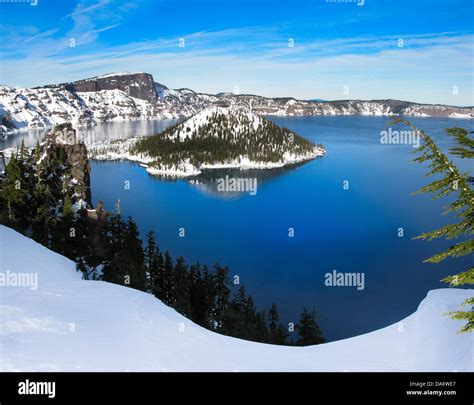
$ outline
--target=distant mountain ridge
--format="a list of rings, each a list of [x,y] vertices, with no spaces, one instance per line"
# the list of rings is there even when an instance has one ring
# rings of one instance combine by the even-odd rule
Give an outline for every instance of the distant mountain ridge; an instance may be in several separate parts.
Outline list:
[[[424,117],[474,118],[474,107],[459,107],[444,105],[421,104],[397,100],[349,100],[327,101],[299,100],[290,97],[272,98],[247,94],[219,93],[215,95],[199,93],[187,88],[172,89],[155,81],[151,74],[143,72],[123,72],[104,75],[67,83],[30,88],[0,86],[0,132],[6,133],[21,129],[40,128],[48,128],[71,121],[74,125],[89,125],[114,120],[162,119],[171,118],[187,118],[208,107],[232,105],[250,108],[254,112],[261,115],[296,116],[327,115],[400,115]]]

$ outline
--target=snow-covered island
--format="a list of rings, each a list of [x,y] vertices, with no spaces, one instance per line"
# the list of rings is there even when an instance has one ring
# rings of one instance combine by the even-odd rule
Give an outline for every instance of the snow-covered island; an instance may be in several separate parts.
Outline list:
[[[150,294],[126,287],[101,281],[85,281],[75,267],[75,263],[5,226],[0,226],[1,299],[0,312],[0,338],[1,354],[0,371],[287,371],[473,371],[472,350],[472,335],[456,333],[463,322],[454,321],[443,315],[447,311],[456,310],[461,302],[472,295],[472,290],[448,288],[430,291],[415,313],[395,324],[367,334],[335,342],[304,347],[293,347],[256,343],[217,334],[195,324]]]
[[[91,160],[111,160],[124,159],[140,162],[150,173],[180,177],[199,175],[202,169],[225,168],[256,169],[271,169],[306,161],[324,155],[325,151],[323,145],[316,145],[285,128],[280,127],[265,118],[254,113],[246,107],[226,106],[228,107],[210,107],[194,115],[185,121],[167,129],[162,133],[148,137],[111,140],[87,146]]]

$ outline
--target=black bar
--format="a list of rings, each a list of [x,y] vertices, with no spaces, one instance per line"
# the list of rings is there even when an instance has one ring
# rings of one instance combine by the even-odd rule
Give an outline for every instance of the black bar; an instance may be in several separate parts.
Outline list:
[[[326,402],[343,401],[347,403],[374,401],[381,403],[424,403],[473,404],[473,373],[467,373],[26,373],[0,373],[0,405],[30,402],[40,403],[83,401],[88,404],[95,401],[124,401],[135,403],[146,401],[161,402],[185,401],[191,403],[196,400],[225,403],[231,400],[246,403],[253,401],[263,402],[272,401],[285,401],[289,404],[298,403],[316,403],[322,399]],[[49,398],[45,395],[19,395],[19,383],[27,381],[32,382],[55,382],[55,398]],[[408,395],[407,391],[422,393]]]

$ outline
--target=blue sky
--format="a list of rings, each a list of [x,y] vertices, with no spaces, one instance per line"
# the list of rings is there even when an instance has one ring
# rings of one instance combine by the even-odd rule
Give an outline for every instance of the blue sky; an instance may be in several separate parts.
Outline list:
[[[363,99],[396,98],[410,101],[474,106],[474,61],[473,40],[474,2],[470,0],[357,0],[346,2],[319,0],[225,0],[176,1],[154,0],[69,0],[30,0],[39,4],[5,2],[0,0],[0,83],[13,86],[31,86],[69,81],[116,71],[143,71],[152,73],[157,81],[173,88],[186,87],[209,93],[233,91],[271,96],[291,96],[303,99],[317,98],[328,99],[358,98]]]

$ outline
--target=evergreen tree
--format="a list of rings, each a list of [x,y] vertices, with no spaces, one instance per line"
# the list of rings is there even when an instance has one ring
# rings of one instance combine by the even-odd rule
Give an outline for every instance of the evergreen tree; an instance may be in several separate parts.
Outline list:
[[[220,323],[220,333],[232,336],[238,336],[244,339],[251,340],[254,336],[253,325],[249,323],[248,302],[244,287],[241,286],[234,294],[232,300],[226,304],[222,312]]]
[[[156,259],[157,249],[154,231],[149,231],[146,237],[147,243],[144,253],[145,264],[148,270],[147,289],[150,292],[154,292],[158,283],[158,271]]]
[[[275,303],[273,303],[270,308],[268,312],[268,314],[269,326],[268,326],[270,337],[270,343],[275,343],[276,338],[277,334],[279,318],[277,307]]]
[[[78,244],[76,236],[76,230],[74,214],[71,199],[68,194],[65,197],[62,208],[61,216],[56,218],[54,231],[52,233],[51,243],[54,250],[71,259],[76,261]]]
[[[438,263],[447,259],[472,255],[474,251],[474,238],[472,237],[474,225],[474,191],[471,186],[474,182],[472,177],[466,173],[462,173],[447,156],[443,153],[430,136],[407,121],[402,119],[396,119],[395,122],[400,122],[408,126],[422,137],[424,143],[418,150],[419,156],[414,160],[419,163],[429,162],[429,175],[443,176],[420,189],[417,193],[433,193],[435,199],[455,194],[456,199],[446,207],[445,213],[454,213],[458,219],[457,223],[447,225],[439,229],[424,233],[416,238],[430,241],[434,239],[443,238],[450,240],[461,238],[465,240],[458,242],[441,252],[424,261],[430,263]],[[462,128],[451,128],[447,130],[448,135],[454,138],[459,145],[450,149],[451,153],[461,159],[474,159],[474,140],[468,131]],[[461,306],[470,308],[466,310],[459,310],[448,314],[451,318],[462,320],[466,322],[460,332],[469,332],[474,330],[474,312],[472,308],[474,304],[474,296],[465,300]],[[449,276],[442,280],[451,286],[470,285],[474,284],[474,266],[470,266],[465,272]]]
[[[258,342],[266,343],[270,342],[270,335],[267,327],[265,311],[260,311],[256,313],[255,318],[255,338],[254,340]]]
[[[153,292],[153,294],[161,300],[165,297],[165,288],[166,286],[164,282],[165,278],[165,274],[164,259],[162,254],[160,250],[157,245],[155,256],[156,276],[156,280]]]
[[[162,300],[166,305],[174,306],[175,300],[174,272],[173,262],[171,256],[168,251],[166,251],[164,257],[163,280],[162,279],[164,295]]]
[[[299,322],[295,327],[295,329],[298,333],[299,337],[295,344],[301,346],[314,345],[326,342],[316,322],[316,313],[315,308],[310,312],[304,307]]]
[[[26,161],[29,157],[29,152],[25,145],[24,140],[22,140],[21,143],[19,155],[21,161]]]
[[[175,300],[174,307],[177,311],[185,316],[189,317],[191,312],[190,307],[190,279],[188,274],[188,270],[183,257],[179,257],[176,262],[174,269],[174,282],[175,292],[174,290]]]
[[[126,285],[130,285],[130,278],[129,269],[124,264],[126,261],[125,247],[124,243],[125,225],[121,218],[120,214],[115,214],[108,217],[108,230],[109,241],[106,258],[103,269],[103,280],[106,281],[118,284]]]
[[[29,210],[27,202],[27,192],[24,181],[24,175],[21,162],[13,153],[5,169],[5,177],[2,182],[1,197],[4,203],[6,210],[2,219],[10,226],[21,232],[25,232],[28,226],[28,221],[27,210]]]
[[[130,276],[130,287],[144,291],[146,290],[146,271],[144,261],[144,256],[141,239],[139,237],[138,229],[134,221],[129,217],[126,224],[126,230],[124,240],[124,249],[123,249],[126,259],[126,265],[128,265],[128,272]]]
[[[108,252],[110,248],[110,241],[108,233],[108,217],[110,214],[106,213],[103,208],[103,202],[99,201],[96,206],[96,212],[97,220],[89,219],[86,211],[82,210],[76,224],[77,234],[76,240],[78,244],[77,263],[77,268],[82,271],[84,279],[91,279],[95,280],[103,278],[103,270],[107,262]]]
[[[191,319],[196,323],[204,327],[209,327],[211,323],[210,323],[212,303],[213,299],[212,295],[213,291],[212,286],[212,280],[206,265],[202,269],[199,262],[190,267],[190,301]]]
[[[275,344],[282,345],[283,345],[287,344],[288,334],[288,333],[286,329],[283,325],[279,324],[277,328],[275,339]]]
[[[45,246],[50,247],[51,245],[51,223],[53,218],[55,203],[54,195],[51,193],[49,185],[43,183],[39,183],[34,193],[35,209],[35,213],[32,219],[32,234],[34,239]]]
[[[223,267],[218,264],[215,264],[214,271],[212,279],[213,283],[213,295],[214,297],[212,309],[212,319],[214,323],[214,329],[219,330],[223,327],[224,312],[229,304],[230,290],[228,286],[229,282],[228,277],[228,267]]]
[[[40,147],[39,140],[37,140],[36,145],[33,151],[34,163],[35,164],[37,164],[41,157],[41,151]]]
[[[288,335],[285,328],[279,323],[279,316],[277,307],[275,303],[273,303],[268,313],[269,323],[268,327],[269,339],[269,343],[282,345],[286,343]]]

